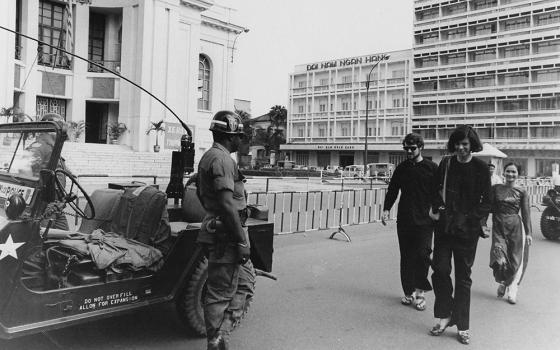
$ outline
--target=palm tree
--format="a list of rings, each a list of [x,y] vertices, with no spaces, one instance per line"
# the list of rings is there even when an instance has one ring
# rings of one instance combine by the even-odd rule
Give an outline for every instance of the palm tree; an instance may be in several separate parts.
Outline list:
[[[149,135],[153,130],[156,134],[156,141],[154,147],[154,152],[159,152],[160,148],[159,144],[158,143],[158,134],[165,131],[164,124],[163,126],[164,122],[165,121],[161,120],[157,122],[150,121],[151,124],[150,128],[146,131],[146,135]]]
[[[268,144],[270,145],[270,149],[276,151],[277,154],[281,144],[285,143],[286,141],[284,134],[284,130],[280,127],[284,127],[287,119],[287,110],[284,106],[276,105],[270,108],[269,115],[271,126],[267,129],[268,139]]]

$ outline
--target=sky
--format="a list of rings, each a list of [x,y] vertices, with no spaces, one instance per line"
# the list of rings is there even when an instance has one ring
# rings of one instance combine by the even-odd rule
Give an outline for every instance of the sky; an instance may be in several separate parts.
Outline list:
[[[251,111],[253,118],[267,113],[272,106],[279,104],[288,107],[289,74],[293,72],[296,65],[327,60],[373,54],[412,48],[413,30],[413,0],[348,0],[344,1],[326,0],[215,0],[219,4],[236,9],[233,16],[234,23],[249,29],[249,32],[240,35],[235,43],[233,97],[251,101]]]

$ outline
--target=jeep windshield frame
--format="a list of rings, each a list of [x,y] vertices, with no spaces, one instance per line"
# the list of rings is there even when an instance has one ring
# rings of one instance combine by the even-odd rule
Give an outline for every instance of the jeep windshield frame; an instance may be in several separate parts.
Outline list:
[[[33,157],[32,148],[37,147],[41,137],[49,138],[49,152],[43,152],[43,156],[48,157],[48,159],[43,158],[41,168],[46,169],[55,170],[59,160],[63,143],[61,127],[54,122],[47,121],[43,122],[34,122],[12,123],[0,124],[0,180],[6,182],[29,185],[39,181],[38,171],[31,171],[30,163],[34,160],[28,157]]]

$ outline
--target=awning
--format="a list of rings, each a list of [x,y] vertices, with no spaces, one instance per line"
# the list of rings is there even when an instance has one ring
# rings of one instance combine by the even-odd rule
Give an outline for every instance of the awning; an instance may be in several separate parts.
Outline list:
[[[488,143],[483,143],[483,150],[479,152],[473,152],[473,155],[478,156],[494,157],[499,158],[505,158],[508,156],[507,155],[494,146]]]

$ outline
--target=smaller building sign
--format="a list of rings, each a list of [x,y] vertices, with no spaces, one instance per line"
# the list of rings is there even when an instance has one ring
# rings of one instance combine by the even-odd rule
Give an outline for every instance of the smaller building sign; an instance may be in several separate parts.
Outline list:
[[[180,123],[165,122],[165,132],[164,141],[165,149],[169,149],[180,150],[180,142],[182,135],[187,134],[186,130],[184,129]],[[194,139],[194,125],[187,125],[191,130],[193,134],[193,141]]]
[[[308,64],[306,68],[307,71],[321,69],[350,66],[360,64],[364,64],[376,62],[389,60],[390,55],[386,54],[381,54],[377,55],[374,55],[359,57],[336,60],[324,62]]]

